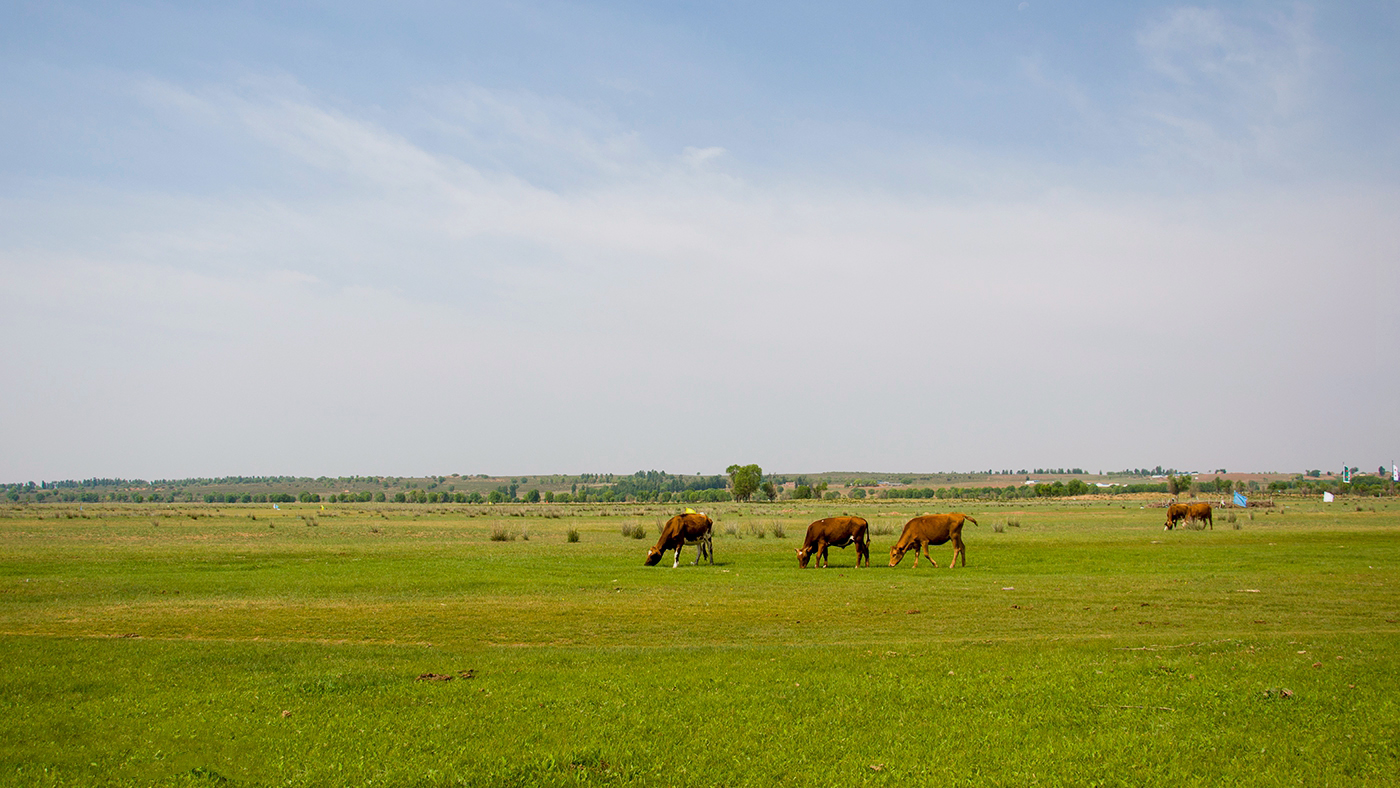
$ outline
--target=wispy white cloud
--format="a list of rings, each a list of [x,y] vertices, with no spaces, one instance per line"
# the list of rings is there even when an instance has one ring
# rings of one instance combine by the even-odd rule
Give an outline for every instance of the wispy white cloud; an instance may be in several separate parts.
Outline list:
[[[1136,40],[1148,69],[1161,80],[1158,86],[1143,93],[1141,112],[1156,124],[1144,127],[1144,141],[1162,154],[1233,169],[1262,164],[1281,168],[1300,155],[1317,129],[1316,60],[1318,49],[1312,30],[1312,14],[1306,6],[1296,5],[1287,11],[1248,15],[1198,7],[1174,8],[1141,30]]]
[[[724,148],[715,146],[700,148],[689,146],[682,153],[681,160],[690,167],[697,168],[705,166],[707,162],[717,159],[726,153]]]
[[[0,400],[42,414],[45,397],[67,409],[108,464],[75,468],[39,420],[5,422],[0,437],[37,475],[720,468],[737,456],[761,456],[768,467],[974,467],[1072,452],[1107,465],[1141,461],[1259,466],[1260,452],[1278,452],[1280,468],[1307,461],[1265,425],[1335,395],[1341,383],[1313,375],[1259,391],[1259,381],[1322,351],[1362,358],[1385,333],[1397,308],[1376,294],[1395,291],[1384,253],[1399,240],[1384,218],[1400,206],[1395,194],[1250,191],[1175,202],[1140,193],[1052,188],[993,190],[970,199],[753,176],[738,156],[703,142],[669,154],[570,103],[456,87],[469,109],[438,96],[420,111],[435,121],[436,143],[362,108],[334,107],[294,85],[193,87],[152,81],[141,83],[148,101],[216,129],[279,163],[282,177],[262,188],[197,195],[62,185],[5,205],[0,260],[9,284],[0,301],[5,334],[24,338],[17,370],[0,385]],[[1181,418],[1210,433],[1260,423],[1247,454],[1178,446]],[[1372,313],[1387,316],[1359,346],[1338,348],[1324,338],[1339,316]],[[539,160],[560,159],[592,175],[565,184],[528,175]],[[1392,283],[1360,292],[1314,285],[1324,265],[1329,276]],[[189,425],[156,441],[141,441],[153,423]],[[245,424],[280,437],[274,451]],[[509,150],[536,151],[518,168]]]

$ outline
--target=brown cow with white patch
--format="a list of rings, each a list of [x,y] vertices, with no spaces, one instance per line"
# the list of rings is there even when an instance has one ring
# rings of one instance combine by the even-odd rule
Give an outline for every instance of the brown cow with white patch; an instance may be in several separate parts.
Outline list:
[[[681,550],[685,544],[695,544],[698,548],[697,558],[691,564],[696,565],[701,559],[708,555],[710,564],[714,564],[712,541],[713,521],[703,513],[688,512],[671,518],[662,529],[660,537],[655,546],[648,551],[645,566],[655,566],[667,550],[675,550],[673,568],[678,567]]]
[[[1187,518],[1189,513],[1189,507],[1184,504],[1171,503],[1167,508],[1167,519],[1163,530],[1172,530],[1177,523]]]
[[[936,569],[938,563],[927,553],[930,545],[940,545],[952,541],[954,548],[953,558],[948,567],[953,568],[961,556],[961,565],[965,566],[965,548],[960,534],[965,520],[977,524],[976,519],[961,513],[925,515],[913,518],[906,523],[899,540],[890,550],[890,566],[894,567],[899,563],[905,552],[912,548],[915,553],[914,567],[917,568],[920,549]]]
[[[1187,523],[1200,522],[1204,522],[1210,525],[1211,530],[1213,530],[1213,522],[1212,507],[1207,503],[1195,503],[1189,505],[1188,509],[1187,518]]]
[[[815,553],[817,557],[816,567],[823,568],[827,566],[827,548],[832,546],[842,548],[855,544],[858,552],[856,566],[860,569],[862,557],[866,567],[870,566],[869,547],[867,539],[868,522],[861,517],[839,516],[816,521],[809,525],[802,547],[796,549],[800,568],[807,568],[810,557]]]

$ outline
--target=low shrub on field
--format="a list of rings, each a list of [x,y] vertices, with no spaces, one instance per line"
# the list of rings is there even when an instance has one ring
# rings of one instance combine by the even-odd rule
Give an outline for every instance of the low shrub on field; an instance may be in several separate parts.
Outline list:
[[[1017,518],[1008,518],[1006,524],[1009,527],[1013,527],[1017,528],[1021,527],[1021,521]]]
[[[515,538],[514,534],[510,533],[504,526],[496,526],[493,530],[490,536],[490,540],[499,542],[508,541],[513,541]]]
[[[780,523],[774,522],[771,526],[771,531],[774,538],[781,539],[786,538],[785,529]]]
[[[765,538],[767,531],[767,527],[760,523],[750,523],[748,526],[748,530],[750,534],[755,536],[760,539]]]
[[[1004,524],[998,523],[994,523],[992,527],[995,533],[1003,533],[1005,529]]]
[[[578,543],[580,539],[579,531],[575,528],[571,528],[567,531],[566,538],[567,542],[572,543]]]
[[[870,526],[869,531],[870,535],[879,536],[886,536],[891,535],[895,532],[893,526],[889,524],[878,524]]]
[[[727,525],[724,530],[724,535],[731,537],[742,538],[738,527],[734,525]]]
[[[621,526],[621,535],[626,538],[641,539],[645,538],[646,534],[646,527],[634,521],[626,521]]]

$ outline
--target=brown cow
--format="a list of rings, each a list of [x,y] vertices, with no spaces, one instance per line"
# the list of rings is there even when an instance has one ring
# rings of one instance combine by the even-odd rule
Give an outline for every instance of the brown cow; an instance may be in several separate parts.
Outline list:
[[[660,537],[655,546],[648,551],[645,565],[653,566],[659,563],[665,551],[675,549],[673,568],[678,566],[682,547],[686,544],[696,544],[698,548],[697,558],[691,563],[694,565],[707,555],[712,566],[714,562],[712,543],[713,521],[703,513],[688,512],[671,518],[662,529]]]
[[[960,534],[965,520],[978,524],[974,518],[961,513],[924,515],[916,517],[907,522],[897,544],[890,549],[890,566],[894,567],[899,563],[905,552],[912,548],[915,553],[914,565],[916,569],[920,548],[936,569],[937,563],[928,553],[929,545],[941,545],[951,540],[955,549],[949,568],[952,568],[961,556],[961,564],[965,567],[965,548]]]
[[[1184,504],[1171,503],[1167,508],[1167,519],[1163,530],[1172,530],[1177,523],[1187,518],[1189,513],[1189,507]]]
[[[1213,524],[1212,509],[1209,503],[1194,503],[1189,505],[1187,516],[1187,523],[1200,522],[1207,522],[1210,526],[1213,531]]]
[[[831,546],[842,548],[855,544],[858,552],[856,566],[860,569],[862,557],[866,567],[870,566],[869,547],[867,539],[868,523],[865,519],[858,517],[841,516],[827,518],[816,521],[809,525],[802,547],[796,549],[800,568],[806,569],[811,555],[817,554],[817,567],[822,568],[828,565],[827,558],[827,548]]]

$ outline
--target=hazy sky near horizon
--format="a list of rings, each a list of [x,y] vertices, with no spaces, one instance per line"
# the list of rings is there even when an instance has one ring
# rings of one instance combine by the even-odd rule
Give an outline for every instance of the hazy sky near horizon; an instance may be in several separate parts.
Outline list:
[[[1198,470],[1375,469],[1400,449],[1400,7],[1393,3],[775,2],[114,3],[21,0],[0,7],[0,330],[8,355],[0,382],[0,482],[84,477],[717,471],[736,461],[783,472],[1166,466]]]

